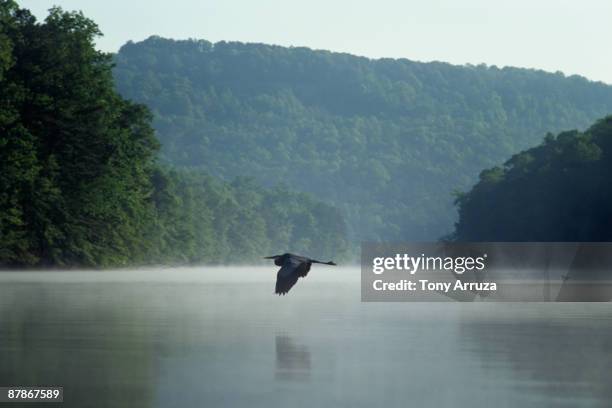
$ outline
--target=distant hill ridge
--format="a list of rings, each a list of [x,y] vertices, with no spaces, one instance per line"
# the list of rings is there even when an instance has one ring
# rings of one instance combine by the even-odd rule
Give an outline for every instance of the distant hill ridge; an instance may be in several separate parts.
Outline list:
[[[612,86],[578,77],[529,69],[453,65],[439,62],[422,63],[403,59],[374,59],[305,48],[197,40],[176,41],[153,36],[145,41],[125,44],[116,55],[114,73],[118,90],[126,97],[146,104],[152,109],[164,159],[178,166],[205,168],[208,172],[226,179],[249,174],[265,184],[284,183],[338,206],[347,216],[354,240],[431,240],[451,231],[456,218],[453,191],[469,189],[483,168],[487,168],[524,149],[539,144],[546,133],[569,129],[584,129],[595,120],[612,112]]]

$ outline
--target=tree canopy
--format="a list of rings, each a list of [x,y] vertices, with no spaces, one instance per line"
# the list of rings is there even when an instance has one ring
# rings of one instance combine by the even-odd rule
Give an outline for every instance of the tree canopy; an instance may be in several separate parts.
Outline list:
[[[165,161],[181,167],[201,168],[226,180],[248,174],[267,186],[282,182],[296,189],[315,194],[318,198],[339,207],[346,215],[353,240],[433,240],[451,231],[456,217],[452,192],[467,189],[476,181],[480,171],[540,141],[544,133],[569,128],[583,128],[612,111],[612,87],[577,77],[532,70],[489,66],[455,66],[441,62],[423,63],[400,59],[370,59],[325,51],[233,42],[177,41],[152,37],[142,42],[125,44],[116,56],[114,73],[120,94],[151,107]]]
[[[542,144],[515,155],[501,167],[495,167],[481,172],[479,181],[469,192],[459,195],[457,202],[460,217],[457,224],[454,238],[463,241],[564,241],[572,242],[589,241],[612,242],[612,184],[609,179],[612,172],[612,115],[597,122],[585,132],[573,131],[562,132],[557,135],[548,134]]]
[[[156,163],[159,145],[151,125],[152,115],[145,106],[126,100],[116,92],[112,71],[112,56],[95,50],[93,41],[100,33],[96,24],[81,14],[52,8],[44,22],[37,22],[30,12],[9,0],[0,0],[0,181],[0,265],[74,265],[97,266],[126,265],[156,262],[240,262],[257,258],[272,250],[294,249],[321,256],[346,251],[344,220],[339,211],[308,196],[281,188],[263,189],[249,180],[237,179],[232,183],[217,181],[200,171],[181,171]]]

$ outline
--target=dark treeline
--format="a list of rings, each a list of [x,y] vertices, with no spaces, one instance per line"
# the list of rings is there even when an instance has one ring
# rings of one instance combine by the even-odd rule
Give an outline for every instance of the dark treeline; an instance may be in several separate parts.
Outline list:
[[[116,92],[112,72],[112,56],[94,50],[93,41],[99,33],[97,26],[79,13],[68,13],[54,7],[43,23],[38,23],[30,13],[11,0],[0,0],[0,266],[42,266],[55,265],[108,266],[151,263],[216,262],[238,262],[251,261],[271,252],[291,249],[324,257],[347,251],[345,224],[339,211],[304,194],[291,192],[284,188],[264,189],[247,179],[237,179],[231,183],[219,181],[200,172],[177,170],[156,163],[159,146],[150,123],[152,118],[147,108],[124,99]]]
[[[482,172],[478,183],[467,193],[460,195],[457,200],[460,218],[457,224],[454,238],[461,241],[612,241],[612,183],[610,179],[612,172],[612,115],[596,123],[585,132],[567,131],[556,135],[548,134],[541,145],[515,155],[501,167],[495,167]]]
[[[227,180],[247,173],[269,186],[281,181],[297,189],[315,194],[344,210],[354,240],[435,239],[451,231],[456,218],[452,191],[467,189],[476,182],[479,172],[526,148],[536,145],[546,132],[577,128],[583,129],[612,111],[612,87],[583,78],[523,69],[480,66],[453,66],[442,62],[427,63],[387,59],[372,60],[346,54],[255,44],[197,41],[175,41],[154,37],[142,42],[125,44],[116,57],[115,77],[121,94],[151,107],[165,160],[178,166],[202,168]]]

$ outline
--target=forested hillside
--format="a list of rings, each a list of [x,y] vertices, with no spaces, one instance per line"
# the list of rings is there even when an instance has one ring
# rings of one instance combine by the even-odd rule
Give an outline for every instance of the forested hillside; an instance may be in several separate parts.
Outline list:
[[[494,167],[481,173],[479,182],[467,193],[460,196],[457,201],[460,216],[454,238],[461,241],[600,241],[605,242],[612,241],[612,183],[610,179],[612,172],[612,115],[595,124],[585,132],[567,131],[554,136],[549,133],[541,145],[515,155],[501,167]]]
[[[157,263],[212,262],[251,262],[271,253],[289,249],[322,257],[341,256],[347,250],[346,227],[339,211],[308,196],[282,188],[264,189],[247,179],[239,178],[230,183],[217,180],[199,171],[176,170],[156,162],[159,145],[151,125],[151,114],[145,106],[125,100],[116,92],[111,69],[113,57],[95,50],[93,40],[100,34],[96,25],[79,13],[69,13],[54,7],[44,22],[38,23],[28,10],[22,9],[12,0],[0,0],[0,266],[109,266]]]
[[[236,176],[251,175],[266,186],[281,182],[339,206],[348,217],[353,239],[435,239],[451,231],[455,217],[453,190],[467,190],[477,179],[479,172],[526,148],[538,144],[545,132],[571,128],[583,128],[612,111],[612,87],[577,77],[525,69],[451,65],[387,59],[374,60],[330,52],[255,44],[197,41],[176,41],[153,37],[143,42],[125,44],[116,56],[115,76],[120,94],[151,107],[165,160],[178,166],[202,168],[229,181]]]

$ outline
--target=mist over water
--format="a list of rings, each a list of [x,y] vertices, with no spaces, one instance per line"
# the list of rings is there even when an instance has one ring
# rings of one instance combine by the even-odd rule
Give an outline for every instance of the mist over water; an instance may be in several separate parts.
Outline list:
[[[609,304],[395,303],[361,303],[359,269],[314,267],[306,279],[301,279],[286,297],[273,295],[276,267],[261,267],[173,268],[94,272],[19,272],[0,273],[0,385],[55,385],[64,387],[64,407],[215,407],[338,406],[349,407],[460,406],[483,407],[606,407],[612,398],[608,377],[612,367],[612,311]]]

